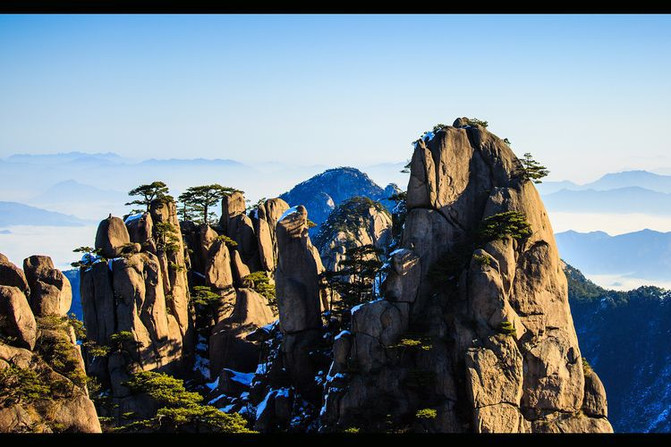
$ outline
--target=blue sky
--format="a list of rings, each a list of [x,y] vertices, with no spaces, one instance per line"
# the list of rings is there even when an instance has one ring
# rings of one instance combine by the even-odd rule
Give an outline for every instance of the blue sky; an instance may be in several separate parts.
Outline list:
[[[432,125],[466,115],[488,120],[492,131],[511,140],[517,155],[529,151],[552,170],[550,179],[591,180],[607,172],[633,168],[654,169],[671,167],[666,130],[671,119],[671,16],[520,15],[299,15],[136,15],[6,15],[0,19],[0,158],[15,153],[50,153],[67,151],[114,152],[130,157],[229,158],[247,162],[281,160],[298,164],[361,165],[405,160],[410,156],[410,142]]]

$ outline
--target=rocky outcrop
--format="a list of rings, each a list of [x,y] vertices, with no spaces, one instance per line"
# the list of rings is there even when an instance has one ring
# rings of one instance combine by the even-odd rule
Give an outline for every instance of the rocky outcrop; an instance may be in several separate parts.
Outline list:
[[[288,334],[321,328],[321,310],[328,307],[328,301],[323,298],[320,289],[319,275],[323,270],[323,265],[316,249],[312,244],[307,233],[307,212],[304,207],[299,206],[286,212],[284,217],[277,223],[277,235],[279,250],[279,262],[276,274],[276,290],[280,320],[280,327],[283,333]]]
[[[400,248],[392,255],[391,270],[383,286],[385,298],[353,309],[352,334],[337,346],[339,361],[333,363],[331,375],[342,374],[347,379],[329,384],[322,421],[326,430],[354,426],[374,431],[383,429],[385,416],[389,425],[403,425],[421,408],[435,409],[435,418],[421,426],[426,431],[516,432],[612,432],[605,413],[605,393],[593,378],[586,379],[568,302],[566,285],[548,216],[533,184],[522,176],[523,166],[504,142],[479,125],[463,119],[417,140],[412,159],[407,201],[408,212]],[[345,372],[344,364],[357,365]]]
[[[241,288],[236,291],[235,302],[231,313],[216,324],[212,330],[209,340],[210,364],[210,373],[211,377],[218,375],[224,367],[236,371],[250,372],[255,370],[259,360],[259,349],[257,344],[247,339],[248,335],[257,329],[273,322],[276,318],[268,304],[266,298],[249,288]]]
[[[30,295],[30,289],[24,273],[21,269],[9,261],[7,257],[1,254],[0,255],[0,284],[16,287],[28,298]]]
[[[377,248],[382,252],[390,245],[392,233],[392,216],[382,204],[363,197],[355,197],[345,201],[333,211],[322,225],[319,233],[315,239],[315,244],[319,250],[325,269],[334,272],[341,270],[341,262],[347,258],[347,250],[355,247],[370,246]]]
[[[0,331],[4,337],[9,337],[15,340],[14,344],[18,347],[30,350],[34,349],[37,336],[37,328],[35,319],[32,311],[25,296],[21,290],[15,287],[2,285],[0,288]]]
[[[10,273],[0,278],[0,415],[0,433],[18,433],[22,432],[39,433],[66,432],[101,433],[101,428],[93,402],[89,399],[83,360],[73,329],[64,315],[68,308],[62,308],[71,302],[70,289],[64,285],[61,272],[53,267],[51,259],[45,256],[32,256],[24,261],[28,280],[32,284],[30,298],[35,305],[32,310],[25,293],[28,289],[23,282],[16,279],[24,277],[24,273],[0,254],[0,259]]]
[[[80,268],[82,307],[89,340],[98,345],[111,348],[110,354],[104,357],[87,356],[89,372],[99,380],[103,387],[111,391],[111,396],[124,411],[134,411],[141,405],[124,385],[132,373],[143,370],[152,370],[180,375],[186,371],[194,344],[191,319],[188,306],[189,295],[186,268],[185,250],[174,204],[171,200],[157,199],[151,202],[149,212],[127,218],[125,226],[119,218],[111,217],[101,222],[96,239],[96,247],[102,249],[102,254],[115,255],[111,259],[91,258]],[[127,226],[131,231],[136,245],[132,251],[127,249],[130,238]]]
[[[30,304],[36,316],[46,316],[50,315],[59,316],[65,316],[71,305],[72,301],[72,294],[70,282],[60,270],[55,269],[52,260],[47,256],[34,255],[24,260],[23,268],[30,290]]]

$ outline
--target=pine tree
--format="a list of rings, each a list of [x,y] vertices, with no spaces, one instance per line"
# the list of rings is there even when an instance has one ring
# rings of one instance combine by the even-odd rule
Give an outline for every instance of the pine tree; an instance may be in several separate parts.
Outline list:
[[[179,196],[179,200],[183,207],[182,211],[183,217],[191,219],[197,222],[208,224],[211,220],[216,218],[215,212],[210,211],[210,207],[217,204],[224,196],[227,196],[237,191],[235,188],[227,187],[217,184],[206,185],[191,187]],[[202,219],[195,217],[200,214]]]
[[[128,195],[132,197],[135,196],[139,196],[140,198],[124,204],[127,206],[136,205],[145,206],[145,210],[139,210],[135,209],[130,212],[133,213],[148,211],[151,203],[154,199],[164,198],[168,197],[169,190],[166,184],[161,181],[155,181],[149,184],[143,184],[129,191]]]

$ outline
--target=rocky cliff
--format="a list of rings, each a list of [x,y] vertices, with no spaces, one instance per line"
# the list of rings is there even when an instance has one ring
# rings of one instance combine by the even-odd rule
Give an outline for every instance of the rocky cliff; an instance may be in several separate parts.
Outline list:
[[[117,217],[110,217],[100,222],[95,241],[96,255],[85,253],[80,271],[83,314],[89,340],[108,351],[105,355],[96,355],[93,351],[87,355],[89,374],[97,378],[105,390],[109,389],[117,409],[110,416],[119,417],[122,413],[130,411],[142,412],[142,404],[125,385],[133,373],[148,370],[182,374],[193,346],[190,316],[188,312],[188,290],[185,251],[173,200],[156,199],[151,203],[149,211],[123,220]]]
[[[85,369],[80,349],[76,342],[75,331],[66,314],[72,300],[70,283],[60,270],[55,269],[51,259],[45,256],[32,256],[25,259],[23,271],[10,262],[4,255],[0,254],[0,433],[30,432],[34,433],[71,432],[99,433],[101,429],[93,402],[89,399]]]
[[[392,268],[384,284],[384,298],[352,309],[352,331],[337,337],[322,418],[322,430],[351,428],[378,431],[390,425],[403,430],[450,432],[612,432],[608,421],[605,394],[597,376],[584,370],[568,303],[567,288],[548,217],[534,185],[524,177],[523,166],[504,142],[481,126],[460,118],[454,124],[426,134],[415,144],[408,188],[406,221],[400,248],[393,253]]]

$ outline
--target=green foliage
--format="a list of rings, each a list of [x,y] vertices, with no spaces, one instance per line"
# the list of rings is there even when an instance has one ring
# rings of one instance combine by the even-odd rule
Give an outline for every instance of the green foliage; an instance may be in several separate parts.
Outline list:
[[[13,365],[9,365],[0,371],[0,404],[4,407],[8,407],[20,403],[28,403],[48,397],[51,391],[48,385],[48,381],[44,381],[42,377],[34,370],[29,368],[23,368]]]
[[[491,259],[490,257],[483,255],[475,254],[474,253],[473,258],[479,265],[484,266],[491,266]]]
[[[154,225],[154,232],[158,250],[173,254],[178,252],[180,247],[179,242],[180,242],[176,226],[169,222],[159,222]]]
[[[403,173],[410,173],[411,171],[411,160],[408,160],[406,164],[405,164],[403,168],[400,172]]]
[[[180,432],[182,427],[188,427],[190,432],[195,427],[197,432],[228,433],[255,433],[247,428],[245,419],[237,413],[228,414],[223,412],[212,406],[189,405],[181,408],[162,408],[157,411],[157,419],[161,421],[161,426],[167,428],[172,432]]]
[[[186,406],[199,403],[204,399],[201,395],[194,392],[190,392],[185,389],[182,381],[166,374],[149,371],[140,371],[132,375],[131,379],[124,383],[134,394],[146,394],[155,400],[161,406],[175,407]]]
[[[230,195],[238,190],[234,188],[223,186],[219,184],[205,185],[190,187],[180,195],[178,199],[184,207],[183,212],[185,219],[192,220],[197,223],[203,223],[207,224],[213,219],[217,217],[209,208],[215,205],[225,196]]]
[[[577,301],[589,301],[595,299],[601,298],[609,294],[609,291],[597,285],[587,278],[577,269],[568,264],[565,263],[564,268],[564,272],[567,278],[569,299]]]
[[[36,350],[45,361],[48,364],[56,371],[68,378],[76,385],[81,387],[85,386],[87,377],[83,369],[80,364],[78,355],[75,347],[71,342],[65,332],[54,332],[47,334],[43,334],[38,340]]]
[[[74,249],[73,252],[78,253],[82,253],[84,254],[80,260],[71,263],[70,265],[75,268],[85,267],[89,267],[98,260],[103,261],[108,261],[101,256],[101,249],[95,249],[91,247],[87,246],[81,246]]]
[[[68,317],[62,317],[55,315],[48,315],[41,317],[36,317],[36,321],[38,329],[47,330],[63,330],[67,327],[68,321]]]
[[[67,319],[68,317],[68,322],[73,328],[75,332],[76,339],[82,341],[86,339],[86,330],[82,321],[78,320],[74,313],[69,313]]]
[[[588,375],[589,373],[593,372],[593,370],[586,358],[582,357],[582,361],[583,371],[584,375]]]
[[[180,272],[185,271],[187,270],[185,266],[171,261],[169,261],[168,264],[169,268],[174,271],[176,272]]]
[[[517,336],[517,332],[513,322],[506,321],[502,321],[498,329],[499,332],[503,334],[515,337]]]
[[[121,331],[110,336],[109,344],[110,352],[119,353],[125,351],[130,352],[137,349],[138,344],[135,340],[133,333],[129,331]]]
[[[317,224],[316,223],[309,219],[308,218],[306,224],[308,228],[312,228],[317,226]]]
[[[124,204],[127,206],[136,205],[145,206],[145,211],[149,211],[149,207],[152,201],[155,199],[165,198],[168,194],[169,190],[165,183],[160,181],[155,181],[149,184],[143,184],[129,191],[128,195],[132,197],[137,196],[140,198]]]
[[[469,125],[479,125],[486,128],[488,127],[488,122],[486,121],[480,120],[476,118],[470,118],[468,119]]]
[[[437,411],[434,409],[429,408],[425,408],[417,411],[415,415],[416,419],[435,419],[437,416]]]
[[[344,430],[343,429],[343,433],[352,434],[357,434],[360,432],[360,428],[356,427],[349,427]]]
[[[200,394],[186,390],[182,381],[166,374],[149,371],[141,371],[133,375],[125,384],[133,394],[145,394],[152,398],[159,405],[156,415],[148,419],[134,421],[118,430],[127,432],[149,430],[154,431],[158,429],[170,432],[180,432],[184,431],[193,432],[238,433],[252,433],[246,426],[246,421],[237,413],[228,414],[208,405],[199,405],[204,400]]]
[[[444,253],[436,259],[427,272],[427,277],[432,285],[437,288],[441,288],[453,283],[467,266],[473,250],[472,244],[465,242],[454,244],[450,251]]]
[[[524,239],[529,237],[532,233],[531,228],[524,214],[516,211],[508,211],[490,216],[484,219],[481,223],[478,233],[479,240],[482,245],[490,241],[510,237],[516,239]]]
[[[212,292],[210,288],[205,286],[194,286],[192,292],[190,295],[190,303],[195,306],[208,307],[212,307],[216,306],[219,302],[221,298],[218,294]]]
[[[348,248],[344,254],[344,259],[339,262],[339,270],[335,272],[329,271],[323,272],[321,276],[331,290],[335,291],[340,295],[340,299],[332,303],[332,310],[334,314],[344,324],[348,323],[350,315],[350,309],[354,306],[371,300],[377,297],[374,288],[374,280],[380,273],[382,263],[379,258],[383,251],[372,245],[364,245],[364,246]]]
[[[523,167],[518,173],[518,176],[524,180],[528,180],[532,181],[537,184],[542,183],[541,179],[545,177],[549,174],[549,170],[531,157],[533,156],[529,153],[525,153],[524,158],[520,160]]]
[[[223,241],[226,245],[226,246],[230,248],[234,248],[238,246],[238,244],[236,241],[225,235],[220,235],[215,239],[218,241]]]
[[[257,271],[245,276],[242,280],[243,287],[251,288],[267,299],[269,305],[275,310],[277,305],[276,298],[276,292],[275,285],[270,283],[270,279],[265,271]]]
[[[389,215],[389,211],[379,202],[366,197],[353,197],[343,202],[334,209],[329,215],[326,221],[322,224],[319,232],[313,241],[314,245],[321,251],[332,239],[340,231],[350,234],[354,234],[361,226],[367,226],[367,218],[369,215],[369,210],[372,208],[378,212]]]
[[[110,354],[111,349],[108,345],[100,345],[92,340],[88,340],[81,344],[85,347],[87,354],[93,357],[105,357]]]
[[[398,349],[402,349],[421,350],[428,351],[432,349],[433,347],[430,337],[420,336],[416,336],[409,334],[400,340],[397,344],[390,346],[390,348]]]
[[[510,147],[511,143],[510,140],[508,138],[504,138],[503,141],[505,143],[509,145]]]
[[[442,130],[447,127],[448,127],[447,125],[440,123],[436,125],[435,125],[432,130],[435,133]]]

